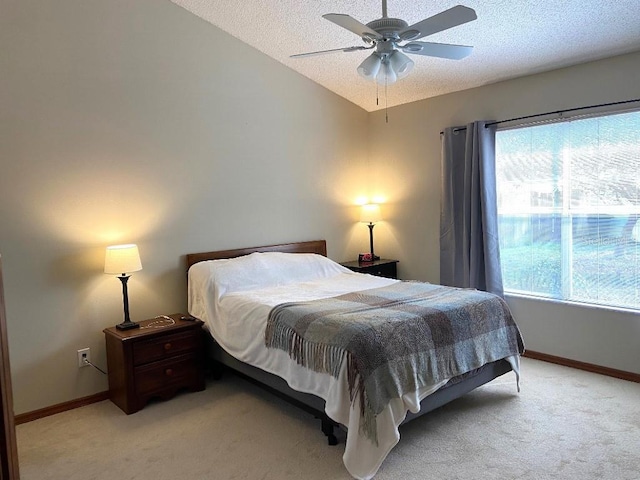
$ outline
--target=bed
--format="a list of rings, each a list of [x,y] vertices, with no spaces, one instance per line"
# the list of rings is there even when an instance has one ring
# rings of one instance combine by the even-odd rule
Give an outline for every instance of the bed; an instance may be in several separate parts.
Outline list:
[[[187,254],[189,313],[203,320],[208,331],[208,355],[213,361],[246,377],[320,418],[322,430],[332,445],[338,442],[333,429],[339,425],[347,432],[343,461],[350,474],[357,479],[372,479],[389,452],[399,441],[399,425],[437,408],[510,371],[519,379],[519,355],[525,350],[516,323],[508,324],[509,339],[492,339],[496,352],[474,352],[471,360],[445,362],[444,370],[457,369],[455,375],[434,374],[432,378],[421,370],[437,370],[436,362],[426,360],[429,368],[421,368],[398,383],[397,377],[410,370],[394,359],[392,375],[377,367],[364,375],[365,368],[357,369],[372,357],[350,357],[348,349],[317,348],[318,344],[292,333],[287,321],[297,327],[301,319],[292,316],[297,308],[327,308],[340,312],[329,319],[330,326],[342,321],[343,311],[333,307],[336,300],[349,306],[349,312],[370,311],[370,305],[383,296],[400,289],[434,290],[439,297],[460,290],[416,282],[405,282],[353,272],[326,258],[326,241],[320,240],[231,250]],[[413,315],[414,305],[399,307],[392,301],[396,313]],[[314,312],[302,311],[302,319],[325,317]],[[507,321],[512,322],[506,303],[494,297],[506,310]],[[386,348],[396,342],[388,339],[375,348]],[[416,388],[394,389],[405,381]],[[376,305],[372,318],[383,314]],[[468,291],[470,295],[489,295],[484,292]],[[484,319],[473,324],[492,323],[492,319]],[[403,323],[398,321],[393,327],[396,332]],[[432,326],[433,336],[443,337]],[[482,308],[465,308],[474,312]],[[359,302],[368,303],[364,310]],[[359,325],[364,322],[345,322]]]

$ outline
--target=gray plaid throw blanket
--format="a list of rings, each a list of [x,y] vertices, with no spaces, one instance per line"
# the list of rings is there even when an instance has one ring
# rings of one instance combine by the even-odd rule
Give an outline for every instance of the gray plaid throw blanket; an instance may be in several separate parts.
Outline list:
[[[375,418],[392,399],[468,372],[485,364],[524,352],[524,345],[519,331],[505,302],[497,296],[481,291],[448,287],[417,282],[399,282],[389,286],[346,294],[336,297],[312,301],[280,304],[271,310],[266,327],[265,340],[266,347],[284,350],[299,364],[314,371],[338,377],[343,361],[347,360],[347,379],[352,403],[358,394],[362,418],[361,431],[377,445],[377,430]]]

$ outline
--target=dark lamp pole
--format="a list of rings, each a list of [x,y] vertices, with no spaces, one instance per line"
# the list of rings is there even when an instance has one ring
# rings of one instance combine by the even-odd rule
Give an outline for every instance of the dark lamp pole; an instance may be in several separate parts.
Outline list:
[[[381,220],[380,210],[380,206],[377,204],[366,204],[361,206],[361,213],[360,222],[364,223],[368,226],[369,230],[370,244],[370,253],[373,260],[377,260],[381,257],[374,255],[373,228],[377,222]]]
[[[375,255],[374,252],[373,231],[373,229],[375,225],[374,223],[368,223],[367,225],[369,229],[370,243],[370,251],[372,259],[373,260],[377,260],[381,257]]]
[[[122,283],[123,300],[124,310],[124,321],[116,326],[117,329],[122,330],[126,330],[135,328],[139,328],[139,324],[135,323],[130,320],[129,310],[128,293],[127,283],[130,276],[124,273],[118,277]]]

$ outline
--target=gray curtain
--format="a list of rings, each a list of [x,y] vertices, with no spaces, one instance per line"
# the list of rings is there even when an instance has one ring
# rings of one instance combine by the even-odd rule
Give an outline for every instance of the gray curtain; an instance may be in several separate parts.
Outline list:
[[[442,139],[442,176],[440,234],[440,283],[444,285],[480,289],[503,296],[503,288],[500,262],[497,217],[497,203],[495,169],[495,126],[486,127],[487,122],[479,121],[463,127],[453,127],[445,129]]]

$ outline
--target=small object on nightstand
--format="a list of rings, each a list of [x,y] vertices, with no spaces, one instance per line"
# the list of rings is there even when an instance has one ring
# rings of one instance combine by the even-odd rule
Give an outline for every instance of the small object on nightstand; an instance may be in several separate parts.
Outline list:
[[[163,315],[139,322],[140,329],[122,330],[112,327],[104,330],[106,342],[110,399],[127,414],[134,413],[143,408],[151,398],[158,397],[165,399],[172,397],[183,387],[193,391],[199,391],[205,388],[203,365],[204,359],[202,321],[192,317],[188,320],[182,320],[186,315],[178,313],[167,316]]]
[[[398,260],[386,259],[380,259],[369,262],[361,262],[355,261],[342,263],[340,264],[358,273],[363,273],[390,278],[397,279],[397,266]]]
[[[360,264],[365,263],[369,263],[373,261],[374,259],[371,253],[360,253],[358,257],[358,261]]]

